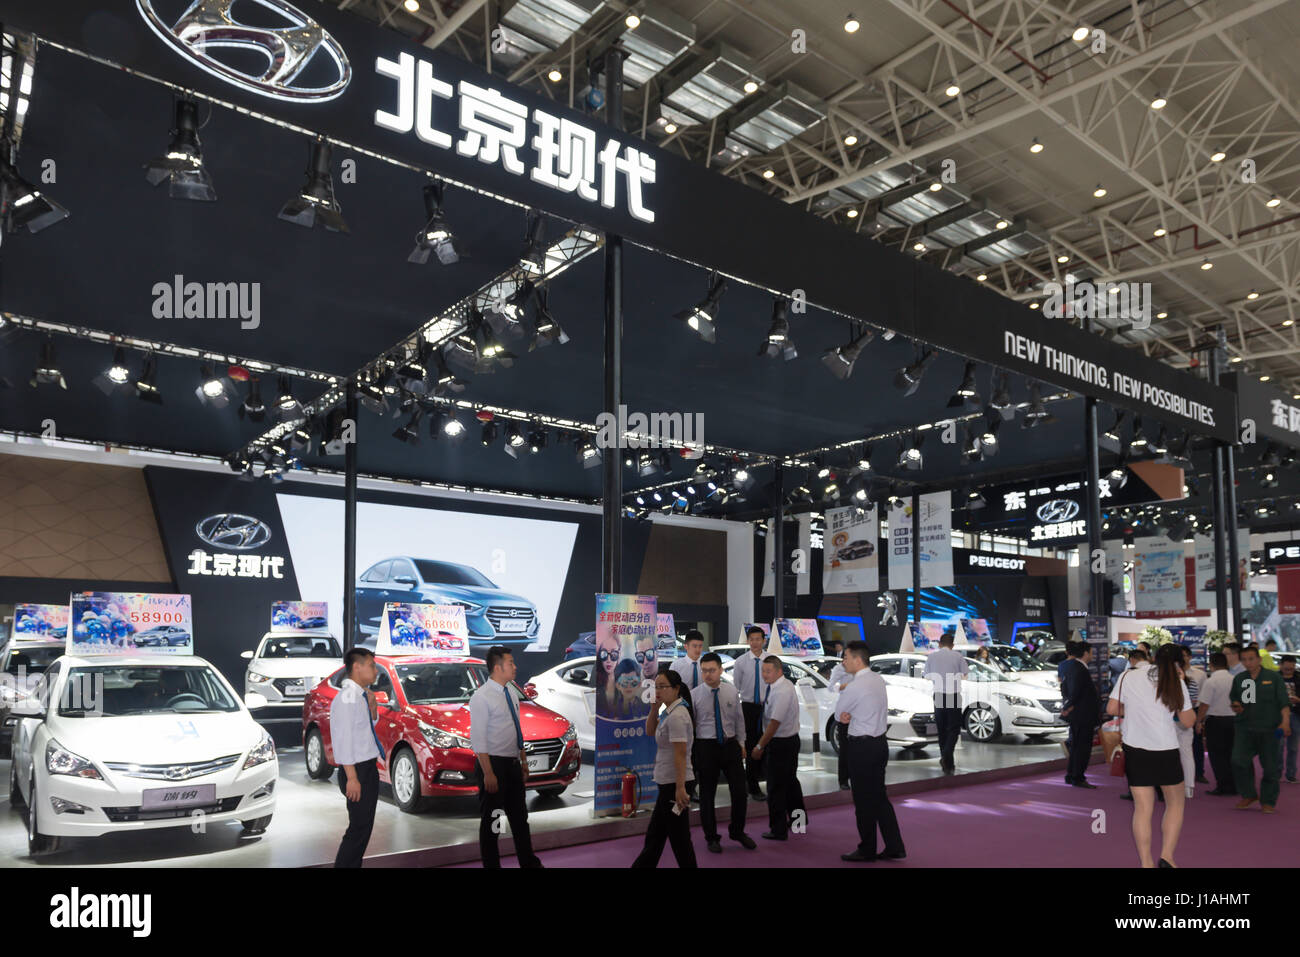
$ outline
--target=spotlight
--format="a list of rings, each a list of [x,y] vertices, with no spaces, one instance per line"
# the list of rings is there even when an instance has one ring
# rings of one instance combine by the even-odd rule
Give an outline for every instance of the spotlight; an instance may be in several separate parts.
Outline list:
[[[1275,208],[1280,205],[1281,201],[1279,197],[1275,194],[1272,194],[1269,199],[1265,203],[1266,207],[1271,208]]]
[[[790,335],[788,316],[788,306],[784,300],[776,300],[773,304],[772,320],[766,340],[760,347],[758,355],[784,359],[788,361],[797,357],[797,351]]]
[[[960,457],[963,464],[980,461],[984,458],[980,442],[969,422],[964,422],[963,427],[963,438]]]
[[[1167,104],[1167,99],[1157,92],[1157,94],[1150,103],[1150,108],[1157,111],[1163,109]]]
[[[498,432],[498,428],[495,421],[488,421],[483,424],[481,431],[481,443],[484,447],[488,447],[496,440]]]
[[[1226,153],[1221,150],[1214,152],[1210,157],[1210,161],[1215,163],[1222,162],[1226,157]]]
[[[465,429],[464,425],[454,413],[448,413],[442,424],[442,432],[449,437],[455,439],[463,436]]]
[[[710,275],[709,289],[704,300],[692,307],[675,314],[674,318],[684,321],[705,341],[711,343],[716,342],[716,320],[720,305],[720,300],[726,288],[726,281],[715,272]]]
[[[156,375],[156,356],[151,353],[145,357],[141,373],[135,384],[138,398],[156,404],[162,404],[162,397],[155,383]]]
[[[1167,431],[1165,426],[1161,425],[1158,431],[1155,443],[1149,443],[1150,449],[1157,454],[1163,456],[1167,455],[1169,451],[1167,439]]]
[[[649,477],[658,473],[659,469],[659,465],[656,457],[647,452],[642,452],[638,458],[638,475],[641,477]]]
[[[976,388],[975,377],[976,363],[972,361],[966,361],[962,382],[947,403],[947,408],[961,408],[967,406],[979,406],[981,401]]]
[[[917,390],[922,380],[925,370],[938,353],[934,350],[927,350],[910,365],[896,371],[894,386],[903,391],[904,396],[912,396]]]
[[[852,34],[857,32],[860,28],[860,22],[854,14],[849,14],[846,18],[844,25],[845,32]]]
[[[738,468],[733,475],[734,482],[739,485],[742,485],[748,482],[750,477],[747,471],[743,468]]]
[[[249,393],[239,407],[238,413],[241,418],[247,418],[253,422],[260,422],[264,420],[266,408],[260,394],[260,384],[258,379],[253,378],[249,380]]]
[[[640,25],[641,21],[640,17],[634,12],[629,12],[625,18],[625,24],[629,30],[635,30]]]
[[[21,177],[14,164],[17,148],[8,138],[0,138],[0,217],[4,219],[5,230],[11,233],[25,225],[32,234],[68,217],[68,211],[45,195],[35,186]]]
[[[1272,488],[1277,487],[1279,483],[1277,479],[1275,471],[1269,470],[1264,473],[1259,483],[1262,488]]]
[[[318,224],[331,231],[348,233],[348,228],[342,216],[341,207],[335,196],[331,167],[332,147],[323,137],[312,141],[305,183],[298,194],[285,204],[279,213],[278,218],[310,229]]]
[[[534,290],[537,309],[534,334],[529,346],[529,352],[555,342],[563,345],[569,341],[569,337],[551,314],[548,307],[548,292],[543,288],[539,287]]]
[[[859,138],[854,134],[850,133],[845,136],[843,140],[844,144],[851,147],[857,144]]]
[[[1121,488],[1127,483],[1127,470],[1121,461],[1114,466],[1105,476],[1108,481],[1116,489]]]
[[[1213,268],[1213,264],[1208,258],[1204,258],[1199,266],[1202,271],[1207,271]]]
[[[1261,465],[1268,468],[1275,468],[1281,465],[1281,456],[1276,446],[1270,442],[1266,446],[1260,460]]]
[[[476,329],[478,340],[478,349],[479,361],[475,368],[476,373],[490,373],[494,371],[494,364],[498,364],[504,368],[511,368],[516,355],[504,347],[481,314],[477,314]]]
[[[548,72],[548,78],[551,82],[556,83],[560,82],[563,78],[562,72],[559,69],[553,68]]]
[[[1092,193],[1095,198],[1103,198],[1107,193],[1107,189],[1100,184],[1098,184]]]
[[[344,408],[336,407],[326,416],[323,439],[321,446],[321,454],[328,456],[336,456],[345,454],[348,437],[345,433],[345,424],[346,413]]]
[[[530,212],[528,216],[525,245],[519,261],[520,268],[528,276],[537,277],[542,275],[545,270],[546,247],[545,242],[545,219],[540,213]]]
[[[416,264],[426,264],[432,252],[441,264],[448,265],[458,262],[461,256],[456,244],[456,239],[442,209],[443,187],[441,183],[431,182],[424,186],[423,193],[425,210],[428,218],[426,224],[415,236],[415,245],[407,261]]]
[[[538,427],[529,431],[528,436],[528,442],[530,453],[537,454],[547,445],[547,433],[544,428]]]
[[[1041,396],[1041,387],[1036,382],[1029,385],[1030,400],[1024,411],[1024,420],[1021,427],[1028,428],[1034,428],[1051,416],[1046,409]]]
[[[443,347],[442,353],[447,363],[463,371],[472,372],[477,371],[481,358],[476,336],[477,322],[481,321],[481,315],[474,309],[468,322]]]
[[[1035,137],[1032,141],[1029,148],[1031,153],[1037,154],[1043,151],[1044,147],[1042,143]]]
[[[276,402],[276,409],[278,417],[283,421],[302,414],[302,406],[293,395],[289,377],[281,374],[278,381],[278,394]]]
[[[169,180],[169,196],[174,199],[185,199],[199,201],[215,201],[217,198],[210,175],[204,166],[201,145],[198,133],[198,108],[194,100],[182,99],[176,102],[176,122],[167,151],[161,156],[154,158],[145,165],[147,181],[156,188],[165,180]]]
[[[409,356],[395,368],[394,374],[401,389],[417,395],[426,394],[428,390],[429,360],[432,350],[427,340],[421,340],[414,356]]]
[[[987,507],[987,501],[979,490],[973,490],[969,493],[966,504],[966,507],[971,510],[978,510]]]
[[[998,413],[1002,419],[1014,418],[1015,410],[1009,391],[1009,376],[1004,372],[1000,372],[995,383],[992,397],[990,401],[990,407]]]
[[[1082,43],[1087,40],[1090,34],[1089,28],[1085,25],[1077,25],[1071,35],[1072,39],[1077,43]]]
[[[211,363],[204,363],[201,370],[201,383],[196,389],[196,394],[200,401],[215,408],[225,408],[229,403],[231,390],[228,381],[225,376],[217,375]]]
[[[995,456],[999,449],[998,433],[1003,420],[998,414],[989,415],[983,431],[979,433],[978,440],[981,451],[986,456]]]
[[[743,89],[746,94],[754,94],[758,89],[760,84],[751,78],[746,80],[743,85]]]
[[[1149,444],[1142,426],[1140,417],[1135,417],[1133,437],[1130,441],[1130,447],[1133,452],[1141,452],[1147,450]]]
[[[1098,444],[1100,448],[1117,454],[1121,451],[1122,443],[1122,424],[1126,414],[1122,409],[1116,413],[1115,423],[1099,437]]]
[[[578,459],[584,468],[592,468],[601,464],[602,458],[600,449],[591,443],[585,441],[578,443]]]
[[[956,97],[960,92],[960,86],[954,82],[945,89],[945,95],[949,97]]]
[[[93,380],[96,386],[106,395],[111,395],[116,392],[130,390],[130,375],[126,365],[125,349],[119,345],[114,351],[112,363]]]
[[[914,434],[909,444],[900,439],[900,452],[897,463],[899,468],[910,470],[918,470],[922,468],[923,462],[923,457],[920,447],[923,440],[919,440]]]
[[[406,423],[393,432],[393,437],[408,444],[415,445],[419,443],[419,427],[424,414],[422,408],[416,407]]]
[[[823,355],[822,362],[835,377],[842,380],[846,379],[851,375],[854,364],[864,348],[874,337],[874,332],[868,329],[852,337],[846,345],[835,347],[826,351]]]

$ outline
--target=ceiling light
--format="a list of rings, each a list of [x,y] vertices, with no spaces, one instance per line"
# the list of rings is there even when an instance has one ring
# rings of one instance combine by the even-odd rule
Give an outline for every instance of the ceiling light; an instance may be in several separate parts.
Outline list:
[[[759,84],[752,78],[745,81],[743,85],[743,89],[746,94],[754,94],[759,88]]]
[[[987,280],[987,274],[983,273],[979,273],[976,277],[977,281],[983,282]]]
[[[835,347],[824,352],[822,359],[823,365],[837,378],[843,380],[849,378],[852,372],[854,364],[863,349],[874,337],[874,331],[866,330],[854,336],[846,345]]]
[[[310,229],[318,224],[331,231],[348,233],[348,228],[341,214],[341,207],[335,197],[331,166],[331,145],[323,137],[312,141],[305,183],[297,195],[289,200],[281,209],[278,218]]]
[[[1213,153],[1210,157],[1210,161],[1217,163],[1223,161],[1226,157],[1226,153],[1220,150]]]
[[[156,356],[151,353],[145,357],[141,373],[135,384],[138,398],[156,404],[161,404],[162,400],[161,395],[155,383],[156,375]]]
[[[1232,363],[1239,363],[1243,361],[1241,356],[1232,356],[1229,361]]]
[[[664,131],[669,134],[676,133],[678,128],[676,123],[670,122],[666,123],[664,127]]]
[[[1213,263],[1208,260],[1208,258],[1205,258],[1200,265],[1200,267],[1203,271],[1207,271],[1213,268]]]
[[[1266,374],[1262,374],[1258,379],[1262,382],[1267,382],[1270,380],[1270,376]]]
[[[968,405],[977,406],[981,404],[975,383],[976,363],[968,360],[965,364],[962,380],[958,388],[947,402],[947,408],[960,408]]]
[[[278,393],[276,403],[277,414],[282,421],[302,414],[302,407],[293,395],[288,375],[281,374],[278,379]]]
[[[1042,152],[1044,148],[1043,144],[1036,138],[1034,138],[1029,148],[1030,152],[1036,154]]]
[[[1253,289],[1247,294],[1246,299],[1252,301],[1258,298],[1260,293]]]
[[[1057,264],[1064,264],[1069,262],[1070,257],[1065,254],[1059,254],[1056,258]]]
[[[1096,198],[1102,198],[1107,194],[1107,190],[1099,183],[1093,191],[1093,196]]]
[[[1157,94],[1150,103],[1151,110],[1162,110],[1167,104],[1167,99],[1160,94]]]
[[[760,347],[758,354],[774,358],[779,357],[788,361],[797,357],[797,351],[790,334],[788,316],[788,306],[784,300],[776,300],[773,304],[772,320],[766,340]]]
[[[955,82],[946,88],[945,93],[948,97],[956,97],[960,92],[960,88]]]
[[[629,12],[625,19],[625,25],[630,30],[634,30],[638,28],[641,21],[639,16],[634,12]]]
[[[848,218],[855,218],[859,215],[859,211],[855,208],[850,208],[846,214]]]
[[[721,298],[726,288],[726,281],[715,272],[710,274],[710,284],[706,298],[693,307],[677,312],[674,318],[684,321],[706,342],[712,343],[716,342],[716,320],[719,310]]]
[[[918,252],[924,252],[926,249],[926,245],[922,242],[918,241],[913,245],[913,249]]]
[[[1158,238],[1165,236],[1167,234],[1167,230],[1163,227],[1157,227],[1153,232],[1153,237]]]
[[[519,265],[522,271],[527,275],[535,277],[542,275],[545,269],[546,248],[545,243],[545,220],[540,213],[530,211],[528,215],[527,235],[524,249],[520,256]]]
[[[995,228],[999,230],[1003,230],[1009,227],[1009,221],[1004,219],[999,219],[995,224]]]
[[[764,179],[770,179],[774,177],[775,173],[773,169],[769,168],[765,169],[762,175]]]
[[[1037,301],[1031,301],[1029,304],[1029,308],[1032,310],[1037,310],[1040,305]]]
[[[8,233],[25,226],[32,234],[68,217],[68,211],[47,197],[35,186],[21,177],[13,163],[16,151],[7,137],[0,140],[0,210],[5,218],[4,226]]]
[[[857,144],[859,138],[854,134],[851,133],[846,135],[843,140],[844,144],[851,147]]]
[[[852,34],[857,32],[860,27],[860,22],[854,14],[849,14],[846,18],[844,25],[844,30],[848,33]]]
[[[1168,313],[1165,311],[1161,311],[1156,314],[1156,318],[1162,320],[1168,318]]]
[[[1090,29],[1085,25],[1077,25],[1071,35],[1072,39],[1077,43],[1083,43],[1090,36]]]
[[[1266,207],[1274,208],[1280,205],[1281,200],[1275,193],[1265,203]]]
[[[935,182],[929,185],[929,191],[933,192],[937,192],[942,190],[943,186],[940,182]]]
[[[146,163],[146,178],[151,185],[158,186],[165,180],[169,180],[169,194],[171,198],[214,202],[217,198],[210,175],[204,166],[201,145],[198,134],[198,108],[194,100],[182,99],[176,102],[176,121],[166,153]]]
[[[896,371],[894,382],[895,387],[899,389],[907,396],[913,395],[919,387],[926,369],[937,355],[937,350],[927,350],[911,364]]]
[[[429,182],[423,189],[424,204],[427,218],[426,224],[415,236],[415,247],[408,257],[407,262],[418,264],[427,263],[431,253],[436,254],[438,261],[444,265],[455,264],[461,257],[456,245],[456,239],[442,210],[443,188],[441,183]]]
[[[200,384],[196,389],[196,394],[200,401],[216,408],[223,408],[229,404],[230,394],[230,389],[227,379],[223,376],[217,375],[210,363],[204,363],[201,369],[201,379]]]
[[[553,68],[548,72],[548,79],[552,82],[558,83],[562,80],[563,76],[562,72],[559,69]]]
[[[418,0],[404,0],[404,6],[407,11],[413,13],[418,12],[420,8]]]

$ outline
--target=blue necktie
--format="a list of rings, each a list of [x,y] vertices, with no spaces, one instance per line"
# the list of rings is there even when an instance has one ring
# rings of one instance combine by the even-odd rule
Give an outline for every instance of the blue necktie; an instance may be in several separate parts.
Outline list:
[[[693,663],[692,689],[698,686],[699,681],[698,676],[698,663]]]
[[[378,750],[379,755],[382,759],[385,753],[384,749],[378,737],[374,724],[370,724],[370,729]],[[368,711],[368,702],[367,704],[367,713]]]
[[[719,688],[712,689],[714,710],[716,738],[719,744],[724,743],[723,724],[721,716],[719,698]]]
[[[524,746],[520,721],[515,704],[509,690],[508,686],[503,686],[509,709],[516,729],[517,743],[518,750],[522,751]]]
[[[771,685],[768,685],[765,690],[763,701],[764,717],[767,718],[768,706],[770,695]]]
[[[761,672],[760,673],[761,663],[760,659],[756,658],[754,660],[754,703],[759,705],[760,701],[759,692]]]

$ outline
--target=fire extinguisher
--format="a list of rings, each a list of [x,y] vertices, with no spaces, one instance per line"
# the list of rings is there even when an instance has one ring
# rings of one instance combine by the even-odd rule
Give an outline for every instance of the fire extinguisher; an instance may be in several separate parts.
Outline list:
[[[638,775],[630,769],[624,768],[624,773],[622,777],[622,817],[629,818],[638,811],[641,795]]]

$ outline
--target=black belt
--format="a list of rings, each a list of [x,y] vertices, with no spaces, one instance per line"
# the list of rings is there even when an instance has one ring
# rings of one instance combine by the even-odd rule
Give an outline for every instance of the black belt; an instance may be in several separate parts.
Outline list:
[[[715,738],[696,738],[696,744],[709,744],[716,745],[720,744],[724,746],[738,740],[737,736],[733,736],[725,739],[724,741],[720,742]]]
[[[846,738],[849,741],[871,741],[880,740],[886,737],[886,735],[883,734],[879,735],[847,735]]]

